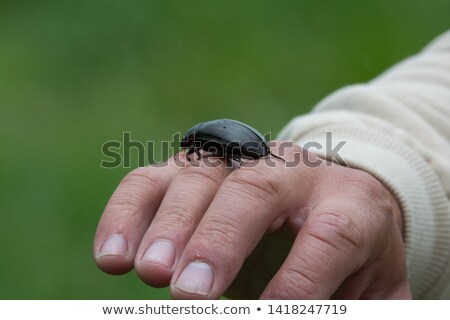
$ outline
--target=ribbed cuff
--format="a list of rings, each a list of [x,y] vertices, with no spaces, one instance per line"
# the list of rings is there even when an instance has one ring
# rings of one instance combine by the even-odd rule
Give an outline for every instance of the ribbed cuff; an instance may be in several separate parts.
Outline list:
[[[427,293],[437,285],[445,270],[448,263],[450,247],[450,212],[448,200],[438,178],[428,163],[412,149],[399,140],[391,138],[388,134],[356,124],[351,125],[327,124],[321,126],[317,124],[305,132],[299,128],[298,124],[292,123],[281,133],[280,138],[294,141],[301,146],[310,141],[315,141],[326,147],[326,132],[332,132],[332,145],[336,146],[340,141],[347,141],[338,153],[348,166],[366,171],[381,181],[396,196],[402,209],[404,225],[404,239],[407,253],[408,275],[412,292],[414,298],[419,299],[425,297]],[[330,160],[325,149],[313,151],[323,158]]]

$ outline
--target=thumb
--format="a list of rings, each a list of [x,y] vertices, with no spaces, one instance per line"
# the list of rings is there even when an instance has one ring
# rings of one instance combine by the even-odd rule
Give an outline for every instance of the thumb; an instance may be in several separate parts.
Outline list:
[[[333,212],[320,212],[322,213],[311,214],[308,218],[295,239],[293,246],[287,258],[280,269],[269,283],[260,299],[329,299],[347,277],[358,270],[364,263],[366,258],[362,246],[363,238],[351,216]]]

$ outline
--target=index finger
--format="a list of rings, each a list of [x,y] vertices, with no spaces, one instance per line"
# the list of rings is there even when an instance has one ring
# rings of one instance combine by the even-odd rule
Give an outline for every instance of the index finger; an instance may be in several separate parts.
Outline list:
[[[124,274],[133,268],[135,254],[144,234],[155,214],[171,181],[180,169],[183,162],[171,158],[164,164],[157,166],[140,167],[129,173],[121,182],[111,197],[103,213],[98,225],[94,241],[94,259],[99,268],[110,274]]]

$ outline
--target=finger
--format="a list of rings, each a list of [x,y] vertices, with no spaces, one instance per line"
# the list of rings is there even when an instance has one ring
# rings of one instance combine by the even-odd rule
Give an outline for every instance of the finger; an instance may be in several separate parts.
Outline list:
[[[99,268],[110,274],[122,274],[132,270],[134,257],[139,244],[171,181],[179,170],[181,162],[177,162],[172,158],[163,165],[138,168],[129,173],[121,182],[111,197],[103,213],[98,225],[94,241],[94,259]]]
[[[412,299],[412,297],[409,285],[406,281],[405,283],[404,283],[396,288],[391,293],[391,294],[385,297],[386,299],[397,300],[408,300]]]
[[[179,257],[213,198],[217,190],[229,172],[225,167],[222,160],[218,158],[199,161],[191,161],[191,164],[181,170],[169,187],[158,211],[143,239],[136,256],[135,267],[140,278],[145,282],[155,287],[167,286],[170,282],[176,264]]]
[[[313,203],[312,211],[299,231],[289,255],[280,269],[270,282],[261,296],[262,299],[328,299],[334,295],[340,298],[381,298],[391,296],[405,296],[405,283],[407,288],[406,268],[404,248],[400,232],[392,213],[392,209],[384,188],[377,180],[360,171],[353,171],[349,177],[347,170],[330,169],[329,174],[325,174],[317,183],[321,187]]]
[[[332,299],[411,299],[411,295],[408,282],[405,257],[404,245],[400,234],[394,221],[391,226],[395,231],[391,233],[392,237],[386,236],[381,236],[386,239],[387,245],[381,250],[374,249],[370,250],[375,253],[376,258],[372,258],[361,268],[355,273],[348,277],[333,295]]]
[[[180,258],[171,283],[171,292],[174,298],[191,299],[212,299],[220,297],[228,287],[239,271],[245,259],[252,251],[265,232],[274,221],[279,220],[282,225],[283,212],[288,212],[287,199],[292,194],[289,190],[289,178],[296,176],[297,167],[287,168],[283,165],[271,167],[262,160],[255,162],[256,166],[243,165],[228,176],[220,188]]]
[[[399,272],[398,267],[394,264],[392,259],[389,259],[388,265],[384,266],[378,261],[369,266],[365,266],[355,274],[348,277],[332,296],[332,299],[344,300],[353,299],[374,299],[381,300],[392,299],[396,300],[403,299],[411,299],[411,294],[408,282],[406,276],[403,280],[398,278],[405,270]],[[390,270],[390,276],[381,271],[386,269]]]
[[[348,215],[326,211],[310,215],[300,231],[286,260],[280,269],[267,286],[261,297],[263,299],[329,299],[347,277],[358,270],[367,258],[366,251],[362,250],[363,236],[359,231],[354,220]]]

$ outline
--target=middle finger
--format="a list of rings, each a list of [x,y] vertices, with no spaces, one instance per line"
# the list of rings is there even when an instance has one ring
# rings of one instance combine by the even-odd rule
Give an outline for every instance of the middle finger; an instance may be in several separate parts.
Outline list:
[[[141,243],[136,255],[135,266],[139,277],[145,282],[155,287],[168,286],[179,257],[213,198],[218,188],[229,172],[225,167],[220,159],[216,159],[216,162],[192,161],[186,167],[181,169],[170,185],[158,210]]]
[[[234,172],[224,181],[184,250],[178,264],[172,280],[171,289],[172,294],[175,298],[192,299],[214,299],[220,297],[233,280],[246,258],[252,251],[262,236],[280,212],[284,210],[282,203],[285,195],[280,169],[267,167],[262,160],[256,167],[242,167]]]

